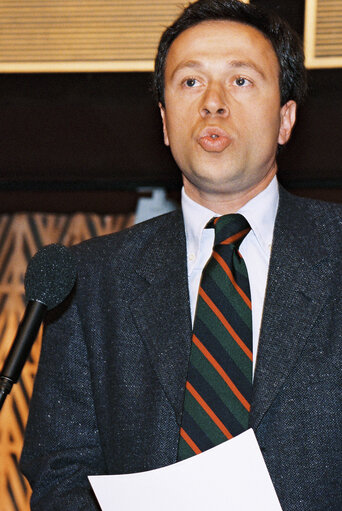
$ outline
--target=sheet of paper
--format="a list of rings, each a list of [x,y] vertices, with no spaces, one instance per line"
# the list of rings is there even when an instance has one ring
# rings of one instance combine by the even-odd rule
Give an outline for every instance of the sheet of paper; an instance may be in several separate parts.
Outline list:
[[[255,436],[253,430],[250,429],[238,436],[203,453],[164,468],[127,475],[90,476],[89,479],[101,507],[103,511],[189,511],[193,509],[197,511],[207,511],[211,509],[217,511],[281,511],[280,505]]]

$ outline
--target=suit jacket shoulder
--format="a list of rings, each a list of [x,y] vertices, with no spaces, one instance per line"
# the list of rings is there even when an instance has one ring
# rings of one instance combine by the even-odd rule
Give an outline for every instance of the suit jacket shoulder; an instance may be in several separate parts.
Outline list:
[[[280,194],[279,207],[276,222],[276,227],[283,229],[287,228],[291,232],[300,239],[317,239],[315,236],[321,237],[326,246],[330,249],[330,241],[334,239],[338,240],[342,234],[342,204],[338,204],[295,196],[286,191],[280,186]]]
[[[172,240],[176,240],[178,246],[184,245],[185,241],[184,227],[182,214],[180,210],[175,211],[162,215],[112,234],[92,238],[72,247],[72,249],[81,264],[102,264],[106,265],[109,261],[119,269],[125,270],[130,264],[137,265],[137,258],[143,257],[145,252],[148,252],[150,257],[150,251],[155,249],[158,254],[162,254],[168,255],[168,248]]]

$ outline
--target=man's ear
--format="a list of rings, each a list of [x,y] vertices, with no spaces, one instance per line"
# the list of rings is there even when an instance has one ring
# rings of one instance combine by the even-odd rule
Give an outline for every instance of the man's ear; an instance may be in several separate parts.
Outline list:
[[[280,126],[278,138],[278,144],[283,145],[287,143],[289,139],[296,120],[296,115],[297,105],[295,101],[290,100],[281,107],[280,114]]]
[[[162,120],[163,129],[164,141],[165,145],[168,146],[170,145],[167,131],[166,122],[166,116],[165,107],[159,101],[158,105],[159,107]]]

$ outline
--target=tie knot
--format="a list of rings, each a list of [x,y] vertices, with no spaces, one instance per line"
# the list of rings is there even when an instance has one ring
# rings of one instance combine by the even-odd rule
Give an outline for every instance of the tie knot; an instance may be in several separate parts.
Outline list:
[[[220,244],[227,245],[232,244],[237,250],[248,232],[252,229],[251,228],[247,220],[240,214],[228,214],[220,217],[216,217],[210,220],[205,228],[215,228],[215,238],[214,245],[218,245]]]

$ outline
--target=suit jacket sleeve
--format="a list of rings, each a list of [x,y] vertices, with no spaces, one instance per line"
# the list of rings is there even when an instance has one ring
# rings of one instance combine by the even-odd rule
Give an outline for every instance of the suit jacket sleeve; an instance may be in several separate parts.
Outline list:
[[[34,393],[30,406],[30,415],[26,431],[25,446],[22,454],[21,467],[32,487],[33,493],[31,501],[32,511],[55,511],[59,510],[94,511],[99,509],[87,479],[88,475],[105,472],[104,464],[96,422],[86,348],[76,303],[63,304],[64,311],[59,308],[54,311],[49,320],[44,336],[38,373],[36,377]]]

